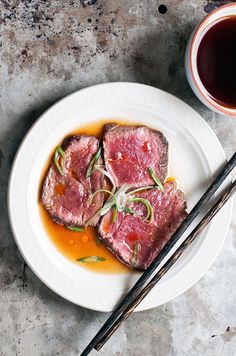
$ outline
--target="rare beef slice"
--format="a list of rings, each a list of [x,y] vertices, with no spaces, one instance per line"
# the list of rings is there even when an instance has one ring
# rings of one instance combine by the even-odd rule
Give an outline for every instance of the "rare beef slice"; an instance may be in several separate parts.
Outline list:
[[[129,184],[135,187],[140,187],[154,184],[153,181],[148,172],[148,168],[152,167],[159,179],[164,183],[168,170],[168,143],[164,135],[160,132],[144,126],[121,126],[114,124],[107,124],[105,126],[103,142],[104,158],[107,171],[111,174],[118,188],[125,184]]]
[[[99,231],[100,237],[103,242],[116,256],[120,260],[132,268],[139,270],[145,270],[161,250],[176,230],[187,215],[186,208],[186,204],[183,192],[178,189],[175,182],[172,181],[164,184],[164,189],[163,193],[159,188],[154,188],[140,192],[135,194],[135,197],[143,198],[149,201],[153,208],[153,221],[151,222],[145,218],[147,213],[147,208],[140,202],[134,202],[128,203],[127,207],[136,213],[132,214],[124,212],[118,212],[116,220],[112,224],[112,209],[101,219],[99,226]]]
[[[54,220],[58,223],[68,226],[84,226],[87,221],[102,207],[103,201],[103,193],[99,193],[95,195],[91,205],[88,200],[91,194],[97,190],[103,188],[104,180],[103,174],[96,170],[90,177],[86,178],[86,172],[91,159],[95,155],[99,148],[99,141],[96,137],[90,136],[83,135],[79,136],[72,136],[64,140],[61,147],[64,154],[64,171],[60,173],[60,166],[58,170],[53,159],[43,184],[41,199],[42,203]],[[96,225],[98,221],[98,217],[91,219],[91,225]],[[61,156],[58,164],[63,165]],[[102,159],[99,157],[98,164],[102,164]]]

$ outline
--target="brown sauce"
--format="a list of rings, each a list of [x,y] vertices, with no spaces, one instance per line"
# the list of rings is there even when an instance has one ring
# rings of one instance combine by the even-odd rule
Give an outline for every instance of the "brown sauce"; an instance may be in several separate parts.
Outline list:
[[[39,202],[39,210],[43,226],[48,236],[58,249],[65,257],[83,267],[96,272],[105,273],[129,273],[131,270],[117,259],[105,246],[97,244],[96,240],[97,232],[96,228],[90,227],[83,232],[74,232],[54,222],[43,206]],[[126,124],[123,122],[117,122],[117,120],[104,120],[81,127],[79,130],[74,131],[69,135],[84,134],[93,135],[100,138],[102,134],[104,124],[108,122],[116,122],[120,124]],[[105,258],[105,261],[94,263],[78,262],[77,259],[86,257],[88,256],[96,256]],[[42,178],[42,182],[48,169],[50,161],[46,165]],[[40,190],[41,192],[41,185]]]

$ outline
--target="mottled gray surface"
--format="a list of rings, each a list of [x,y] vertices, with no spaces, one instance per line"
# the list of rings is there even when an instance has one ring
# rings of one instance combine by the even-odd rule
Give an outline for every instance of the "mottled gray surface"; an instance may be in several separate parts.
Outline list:
[[[194,26],[210,11],[224,1],[212,1],[166,0],[167,14],[160,14],[158,10],[159,1],[155,0],[96,0],[65,1],[1,0],[0,5],[0,152],[0,183],[1,189],[0,220],[0,356],[25,355],[77,355],[107,318],[106,314],[90,311],[71,304],[56,295],[41,283],[24,263],[14,242],[8,221],[6,209],[6,194],[9,171],[16,149],[24,135],[39,115],[53,103],[67,94],[86,86],[107,81],[132,81],[150,84],[166,90],[181,98],[197,110],[214,130],[221,142],[229,158],[236,148],[236,120],[216,114],[207,109],[198,101],[189,88],[184,74],[183,59],[186,42]],[[233,220],[223,249],[212,267],[196,285],[183,295],[161,307],[133,315],[118,331],[102,350],[101,355],[199,356],[236,355],[236,293],[235,289],[236,273],[236,215],[234,211]]]

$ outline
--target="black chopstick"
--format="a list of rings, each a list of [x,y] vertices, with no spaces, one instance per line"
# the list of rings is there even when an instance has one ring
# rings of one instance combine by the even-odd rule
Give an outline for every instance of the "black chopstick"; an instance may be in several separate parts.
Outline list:
[[[141,276],[115,310],[82,353],[81,356],[87,356],[90,352],[98,343],[104,336],[111,326],[123,312],[129,304],[133,302],[147,281],[165,257],[177,242],[196,217],[211,198],[235,166],[236,164],[236,152],[234,154],[229,161],[228,161],[209,187],[191,211],[176,231],[168,242],[160,252],[145,272]]]
[[[166,262],[163,266],[140,292],[134,301],[127,306],[123,311],[119,318],[114,322],[110,328],[99,342],[94,347],[97,351],[100,350],[107,341],[117,329],[129,316],[161,278],[163,277],[179,258],[187,248],[196,238],[199,234],[209,223],[212,219],[217,213],[232,196],[236,191],[236,179],[222,196],[221,196],[210,210],[194,229],[186,239],[182,243],[173,254]]]

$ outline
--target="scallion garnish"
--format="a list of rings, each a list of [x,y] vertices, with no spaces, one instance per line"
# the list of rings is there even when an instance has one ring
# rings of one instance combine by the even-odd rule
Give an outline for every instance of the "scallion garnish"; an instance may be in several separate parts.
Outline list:
[[[103,192],[107,193],[111,195],[115,201],[116,203],[116,198],[114,194],[115,193],[113,193],[108,190],[104,189],[100,189],[96,191],[89,197],[88,201],[90,205],[91,204],[94,197],[97,193]]]
[[[134,246],[133,252],[131,258],[131,263],[134,267],[137,264],[138,260],[138,255],[141,250],[141,246],[140,243],[136,243]]]
[[[136,213],[135,211],[127,207],[126,206],[123,210],[123,212],[133,215],[137,214]]]
[[[95,164],[94,169],[97,170],[103,174],[108,178],[109,178],[110,182],[111,182],[113,187],[112,188],[111,192],[114,193],[116,188],[116,185],[114,180],[111,174],[109,173],[104,169],[98,165],[96,165]]]
[[[117,215],[116,211],[115,213],[116,208],[118,212],[123,212],[123,211],[131,214],[135,214],[135,212],[130,209],[126,207],[127,199],[127,195],[131,193],[126,193],[132,187],[129,185],[125,185],[118,189],[116,193],[114,193],[111,191],[104,189],[100,189],[96,191],[90,196],[88,200],[91,205],[93,199],[96,194],[100,192],[104,192],[109,194],[112,196],[111,197],[107,199],[107,200],[101,209],[100,209],[86,222],[85,227],[86,228],[92,221],[96,217],[105,215],[110,209],[114,207],[114,212],[113,219],[116,219]],[[149,215],[147,216],[152,216],[152,208],[148,210]],[[148,186],[147,188],[153,188],[153,186],[151,187]],[[138,191],[141,190],[139,187]],[[136,199],[140,199],[138,198],[133,198]],[[144,189],[146,188],[141,188]]]
[[[95,194],[97,194],[97,192],[106,192],[111,195],[111,197],[107,199],[107,200],[102,208],[97,211],[93,217],[88,220],[85,226],[88,226],[91,220],[98,216],[102,216],[106,214],[113,206],[116,206],[118,210],[119,211],[123,211],[123,210],[125,206],[123,205],[121,205],[121,203],[124,204],[124,198],[122,203],[119,195],[123,195],[127,190],[131,188],[131,186],[130,185],[126,185],[122,187],[114,194],[114,193],[107,190],[99,190],[95,192],[90,196],[89,201],[90,203],[90,205]]]
[[[84,231],[84,228],[83,227],[73,226],[66,226],[67,228],[71,230],[76,232],[80,232]]]
[[[96,256],[86,256],[88,257],[84,257],[77,259],[78,262],[87,263],[94,263],[101,262],[105,261],[105,258]]]
[[[95,239],[96,244],[99,248],[102,244],[102,242],[99,237],[98,234],[96,234]]]
[[[96,191],[89,197],[88,203],[91,204],[94,197],[97,193],[101,192],[105,192],[111,195],[111,198],[109,198],[101,209],[100,209],[86,222],[85,227],[86,229],[92,221],[94,219],[99,216],[102,216],[106,214],[113,206],[117,204],[116,198],[114,194],[114,193],[104,189],[100,189]]]
[[[145,186],[147,187],[143,186],[145,187],[138,188],[131,191],[126,194],[129,195],[137,193],[137,192],[145,190],[152,189],[155,187],[151,186]]]
[[[93,155],[88,166],[86,173],[86,178],[89,178],[93,173],[95,169],[95,166],[101,154],[101,148],[99,148],[97,152]]]
[[[114,206],[113,208],[112,223],[114,223],[115,222],[117,218],[118,210],[117,206]]]
[[[105,213],[109,211],[112,206],[114,205],[114,201],[111,201],[109,204],[109,206],[106,205],[109,203],[105,203],[105,205],[100,209],[89,219],[87,221],[85,225],[85,229],[86,228],[90,225],[93,220],[99,216],[101,216],[105,215]]]
[[[145,219],[149,220],[150,224],[153,220],[153,208],[149,201],[146,199],[138,197],[134,198],[128,201],[131,202],[139,202],[146,206],[147,211],[147,215],[146,215]]]
[[[65,153],[61,147],[62,146],[57,146],[57,147],[54,154],[54,162],[57,168],[61,175],[64,175],[65,171]]]
[[[148,170],[149,174],[155,183],[160,189],[161,191],[165,191],[164,190],[163,186],[160,180],[156,175],[155,172],[152,167],[148,167]]]
[[[111,198],[107,200],[107,201],[104,205],[97,213],[99,213],[100,216],[102,216],[106,214],[115,204],[116,206],[116,202],[114,198],[113,200],[112,196]]]

